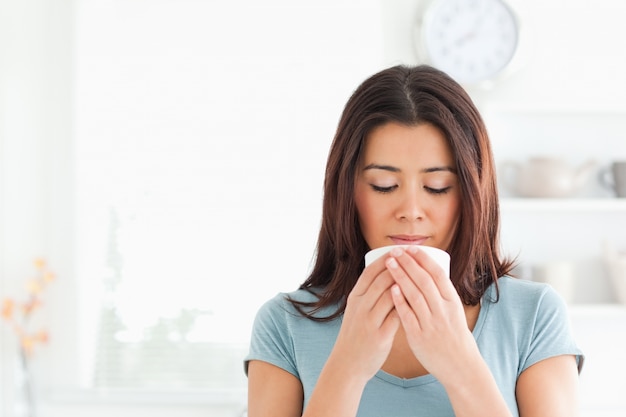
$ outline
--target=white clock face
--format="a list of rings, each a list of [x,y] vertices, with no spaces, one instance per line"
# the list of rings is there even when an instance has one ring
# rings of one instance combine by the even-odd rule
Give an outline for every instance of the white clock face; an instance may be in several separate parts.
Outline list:
[[[490,80],[500,75],[514,57],[518,44],[519,29],[517,20],[511,9],[502,0],[439,0],[432,4],[425,15],[421,33],[423,46],[432,65],[444,71],[461,83],[474,84]]]

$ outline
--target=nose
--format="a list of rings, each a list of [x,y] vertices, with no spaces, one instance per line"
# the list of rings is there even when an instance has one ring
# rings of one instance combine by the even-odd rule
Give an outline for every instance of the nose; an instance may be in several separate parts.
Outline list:
[[[402,221],[408,221],[410,222],[423,219],[424,215],[424,201],[419,197],[418,193],[414,192],[405,192],[401,197],[401,199],[398,204],[396,215],[397,218]]]

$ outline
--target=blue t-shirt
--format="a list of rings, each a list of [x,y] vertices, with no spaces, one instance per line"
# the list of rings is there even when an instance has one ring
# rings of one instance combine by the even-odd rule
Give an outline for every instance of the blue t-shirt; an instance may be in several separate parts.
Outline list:
[[[500,297],[497,303],[495,285],[490,286],[481,301],[481,307],[473,333],[481,354],[489,367],[504,398],[513,416],[518,416],[515,390],[517,378],[528,367],[546,358],[567,354],[576,355],[580,371],[583,357],[572,336],[567,307],[561,298],[549,285],[506,277],[498,279]],[[296,376],[303,383],[305,408],[323,367],[333,347],[341,325],[341,317],[329,322],[316,322],[301,316],[286,299],[286,294],[279,294],[261,306],[254,323],[249,354],[245,360],[245,370],[249,360],[261,360],[279,367]],[[453,417],[454,413],[444,388],[434,376],[428,375],[408,379],[400,378],[379,370],[365,387],[358,410],[358,417],[402,416],[421,417]],[[298,290],[287,295],[293,299],[313,302],[316,298],[306,291]],[[320,312],[320,316],[329,315],[335,309],[329,308]]]

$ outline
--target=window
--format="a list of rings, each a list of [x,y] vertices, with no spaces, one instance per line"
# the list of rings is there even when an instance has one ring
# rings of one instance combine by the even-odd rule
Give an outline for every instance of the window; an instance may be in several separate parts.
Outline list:
[[[324,1],[314,6],[295,6],[288,1],[253,2],[206,2],[190,0],[81,0],[77,8],[75,106],[75,151],[78,277],[81,284],[81,340],[86,384],[96,388],[213,389],[243,389],[245,382],[242,366],[254,314],[261,304],[279,291],[292,291],[304,280],[313,257],[321,211],[321,191],[325,159],[343,103],[361,80],[379,65],[376,3]],[[345,33],[344,19],[361,19],[363,32]],[[324,33],[318,30],[323,19]]]

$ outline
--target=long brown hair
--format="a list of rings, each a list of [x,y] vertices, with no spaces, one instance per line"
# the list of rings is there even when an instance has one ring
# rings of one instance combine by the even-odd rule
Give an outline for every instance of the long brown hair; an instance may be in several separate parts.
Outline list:
[[[461,193],[461,213],[456,233],[448,250],[451,256],[451,279],[463,302],[468,305],[476,305],[489,286],[512,269],[513,261],[499,258],[499,208],[494,163],[489,139],[483,120],[469,96],[461,86],[446,74],[429,66],[422,65],[417,67],[397,66],[386,69],[365,80],[354,92],[344,108],[328,157],[325,175],[322,218],[314,266],[310,275],[300,287],[316,294],[318,299],[311,304],[290,299],[301,314],[315,320],[330,320],[344,313],[347,296],[354,286],[364,267],[364,255],[369,249],[361,232],[354,197],[355,177],[366,139],[373,129],[388,122],[395,122],[410,126],[429,123],[441,130],[448,141],[454,155]],[[316,317],[315,312],[322,308],[338,304],[336,312],[328,317]]]

